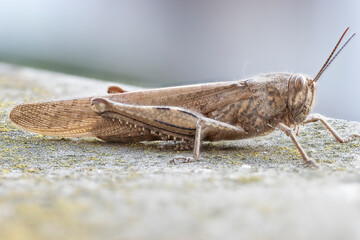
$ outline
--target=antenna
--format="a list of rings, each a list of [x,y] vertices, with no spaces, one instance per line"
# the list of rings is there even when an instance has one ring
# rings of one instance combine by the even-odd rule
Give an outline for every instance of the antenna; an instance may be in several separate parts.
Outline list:
[[[336,53],[335,55],[334,54],[337,48],[348,30],[349,30],[349,26],[344,32],[341,37],[337,43],[335,47],[326,61],[316,76],[312,81],[312,82],[316,82],[327,68],[343,49],[348,43],[355,35],[355,33],[348,39]],[[334,57],[332,57],[333,55],[334,55]]]

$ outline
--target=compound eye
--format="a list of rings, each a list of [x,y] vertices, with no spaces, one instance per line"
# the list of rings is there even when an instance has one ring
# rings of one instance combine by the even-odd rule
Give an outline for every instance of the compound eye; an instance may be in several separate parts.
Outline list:
[[[297,91],[301,91],[305,86],[306,84],[306,80],[304,76],[297,76],[295,82],[295,87]]]

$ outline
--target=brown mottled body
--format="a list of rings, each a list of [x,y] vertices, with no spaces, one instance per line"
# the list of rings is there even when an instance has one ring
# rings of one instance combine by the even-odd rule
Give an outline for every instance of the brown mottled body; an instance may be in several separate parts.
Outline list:
[[[194,157],[176,157],[185,162],[197,160],[199,156],[201,141],[212,141],[241,139],[265,135],[277,129],[281,130],[291,138],[302,156],[305,163],[311,166],[316,166],[310,160],[298,142],[293,131],[301,124],[321,120],[339,142],[345,142],[349,139],[343,140],[321,117],[306,119],[310,112],[314,101],[316,81],[334,58],[331,58],[345,33],[344,33],[330,56],[317,76],[313,79],[303,74],[273,73],[260,75],[244,80],[157,89],[133,92],[127,92],[118,87],[110,87],[108,91],[109,95],[99,97],[65,100],[31,104],[22,104],[15,107],[10,114],[11,121],[21,128],[29,131],[46,135],[69,137],[97,137],[107,141],[125,142],[161,140],[171,140],[194,143]]]

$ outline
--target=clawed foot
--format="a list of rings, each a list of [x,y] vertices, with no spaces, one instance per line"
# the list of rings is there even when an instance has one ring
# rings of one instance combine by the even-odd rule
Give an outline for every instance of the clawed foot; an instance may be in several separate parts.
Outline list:
[[[309,160],[304,162],[305,167],[313,169],[318,169],[319,168],[313,161]]]
[[[181,156],[177,157],[173,158],[175,159],[170,160],[170,163],[175,164],[184,163],[188,163],[198,161],[198,160],[193,157],[186,157]]]
[[[353,134],[351,135],[347,138],[343,140],[340,139],[339,141],[337,138],[338,142],[343,143],[347,143],[351,141],[355,138],[360,138],[360,135],[358,134]]]

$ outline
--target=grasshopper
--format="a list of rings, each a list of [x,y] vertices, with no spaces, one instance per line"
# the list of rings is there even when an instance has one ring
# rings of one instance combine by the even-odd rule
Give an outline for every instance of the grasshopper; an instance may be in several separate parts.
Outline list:
[[[47,135],[65,137],[96,137],[109,142],[135,142],[144,141],[171,140],[183,143],[185,147],[193,146],[193,157],[177,157],[172,161],[188,162],[195,161],[199,159],[201,141],[213,141],[243,139],[266,135],[278,128],[291,138],[307,166],[315,166],[297,140],[296,133],[300,125],[312,122],[321,121],[339,143],[348,142],[353,137],[360,137],[357,133],[344,140],[326,121],[322,116],[309,117],[314,101],[316,83],[327,68],[349,41],[354,37],[355,32],[336,53],[336,50],[349,28],[347,28],[317,75],[313,78],[303,74],[279,73],[262,74],[248,79],[226,82],[222,82],[128,92],[118,87],[110,87],[107,95],[100,97],[92,97],[27,104],[21,104],[14,107],[10,114],[11,121],[20,128],[32,132]]]

